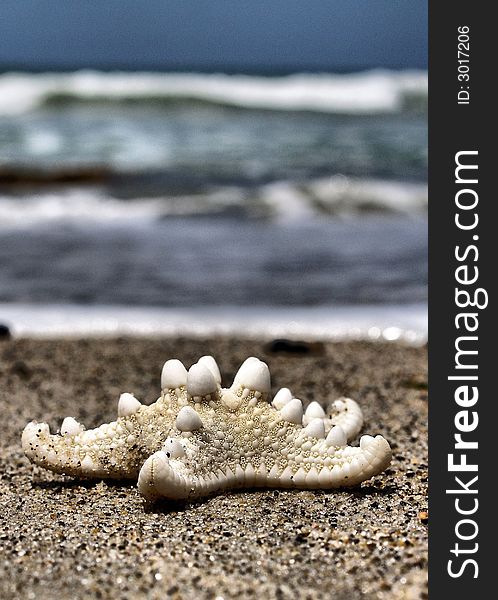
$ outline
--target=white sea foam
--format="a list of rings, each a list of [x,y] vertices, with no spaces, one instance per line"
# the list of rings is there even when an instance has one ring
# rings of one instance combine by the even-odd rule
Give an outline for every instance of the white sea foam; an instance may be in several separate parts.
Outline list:
[[[284,337],[299,339],[347,340],[364,339],[387,341],[400,341],[416,345],[425,343],[427,339],[427,309],[425,304],[390,306],[327,306],[303,308],[271,307],[231,307],[169,308],[57,305],[0,304],[0,321],[8,325],[16,337],[112,336],[119,335],[146,336],[171,336],[190,335],[195,336],[228,335],[243,337],[261,337],[265,339]]]
[[[135,201],[123,202],[119,200],[105,197],[101,192],[87,189],[79,189],[60,192],[41,193],[24,197],[14,196],[0,196],[0,229],[30,228],[39,225],[64,222],[92,224],[101,223],[131,223],[137,220],[146,221],[154,221],[160,213],[160,201],[156,200]]]
[[[427,207],[427,185],[421,184],[347,178],[340,175],[304,183],[285,181],[270,183],[249,191],[241,187],[226,187],[191,195],[180,195],[143,199],[121,200],[107,196],[102,190],[89,187],[22,195],[0,195],[0,230],[35,227],[39,225],[62,222],[80,224],[134,224],[138,222],[151,222],[174,216],[192,217],[198,215],[218,215],[235,211],[240,216],[241,210],[248,218],[255,217],[292,221],[337,215],[342,216],[353,215],[368,211],[408,214],[425,212]]]
[[[52,98],[85,101],[99,101],[192,99],[220,104],[257,109],[290,110],[305,110],[336,113],[364,113],[395,112],[403,109],[407,101],[412,97],[427,98],[427,73],[423,71],[390,71],[381,69],[351,74],[298,74],[280,77],[260,77],[244,75],[153,73],[137,73],[82,71],[71,73],[47,73],[37,74],[9,73],[0,75],[0,114],[16,114],[36,109]]]
[[[338,215],[345,216],[367,212],[401,213],[405,214],[426,212],[428,193],[426,184],[392,181],[354,178],[338,175],[309,181],[303,184],[288,182],[276,182],[261,187],[260,197],[275,217],[294,220],[317,215]]]

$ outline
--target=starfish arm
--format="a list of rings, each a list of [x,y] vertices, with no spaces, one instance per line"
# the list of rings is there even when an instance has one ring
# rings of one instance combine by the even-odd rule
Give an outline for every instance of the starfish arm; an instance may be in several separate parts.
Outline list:
[[[374,437],[366,435],[361,438],[359,447],[348,446],[330,453],[328,448],[311,462],[307,461],[305,456],[298,454],[295,460],[284,463],[268,461],[242,461],[224,467],[212,465],[212,470],[202,470],[203,475],[196,475],[195,465],[186,464],[181,460],[169,458],[164,451],[158,451],[146,460],[139,473],[138,484],[139,491],[147,500],[154,501],[161,498],[172,499],[192,499],[208,495],[212,493],[237,488],[270,487],[276,488],[319,489],[327,490],[358,485],[385,470],[391,461],[391,449],[387,441],[380,435]]]
[[[130,450],[135,439],[133,431],[128,429],[129,421],[123,423],[121,419],[116,422],[103,425],[95,429],[89,430],[73,435],[50,434],[49,426],[45,423],[30,422],[25,428],[22,437],[22,447],[27,457],[34,463],[46,469],[57,473],[87,478],[135,478],[137,474],[137,466],[133,460],[123,460],[124,455],[131,455]]]
[[[144,432],[144,426],[154,416],[165,423],[161,429],[165,429],[173,422],[173,417],[163,411],[164,403],[162,396],[156,403],[149,406],[142,405],[129,394],[123,394],[118,405],[118,413],[123,415],[113,422],[87,430],[70,416],[64,420],[59,434],[51,434],[49,426],[45,423],[30,422],[25,428],[22,435],[22,447],[27,457],[36,464],[48,470],[62,474],[87,478],[136,479],[140,466],[155,446],[159,448],[167,434],[161,435],[161,430],[157,431],[157,439],[150,433]]]

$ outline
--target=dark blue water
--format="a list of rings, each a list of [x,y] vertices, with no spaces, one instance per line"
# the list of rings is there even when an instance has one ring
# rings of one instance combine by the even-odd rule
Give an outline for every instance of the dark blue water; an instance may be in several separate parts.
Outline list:
[[[174,219],[136,228],[124,227],[44,227],[25,235],[18,232],[4,232],[0,235],[3,259],[0,263],[0,302],[56,302],[174,306],[192,306],[225,304],[242,305],[302,305],[376,303],[410,303],[424,301],[426,296],[426,222],[424,218],[388,217],[367,217],[349,221],[314,222],[277,225],[273,223],[230,220]]]

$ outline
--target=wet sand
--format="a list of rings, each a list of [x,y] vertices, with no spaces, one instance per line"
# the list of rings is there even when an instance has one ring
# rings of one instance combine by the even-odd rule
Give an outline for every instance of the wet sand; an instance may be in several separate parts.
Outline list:
[[[205,599],[251,598],[356,600],[360,598],[414,600],[426,597],[427,543],[427,416],[426,349],[390,344],[359,342],[313,345],[308,353],[273,351],[262,342],[249,340],[123,339],[97,340],[0,340],[0,598],[152,598]],[[77,481],[49,473],[30,464],[20,451],[20,435],[25,424],[32,419],[47,421],[55,431],[65,416],[73,416],[89,427],[115,419],[118,394],[128,390],[146,402],[154,402],[159,394],[159,377],[163,361],[176,356],[189,365],[208,352],[217,358],[226,385],[247,355],[255,355],[269,363],[274,391],[285,385],[304,400],[320,400],[347,395],[361,402],[365,418],[364,433],[382,433],[393,446],[394,460],[388,471],[352,490],[324,492],[265,490],[222,494],[193,504],[165,504],[146,510],[134,484]]]

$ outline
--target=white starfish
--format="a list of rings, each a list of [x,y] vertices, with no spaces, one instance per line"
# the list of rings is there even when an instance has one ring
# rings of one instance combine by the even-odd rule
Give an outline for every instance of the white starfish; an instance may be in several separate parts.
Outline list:
[[[189,499],[232,488],[269,487],[312,489],[328,489],[356,485],[383,471],[391,461],[391,447],[382,436],[361,436],[359,448],[346,443],[357,435],[362,425],[362,412],[355,401],[343,398],[331,403],[325,411],[318,402],[311,402],[304,412],[302,401],[293,397],[288,388],[282,388],[270,402],[270,375],[267,365],[254,357],[248,358],[239,369],[230,388],[222,389],[220,372],[214,358],[205,355],[187,371],[179,360],[169,360],[164,365],[161,379],[162,395],[150,406],[143,405],[131,394],[122,394],[118,402],[118,420],[89,431],[71,417],[64,419],[59,434],[51,435],[47,424],[30,422],[22,433],[22,445],[28,459],[54,472],[88,478],[138,479],[138,489],[149,501],[160,498]]]

